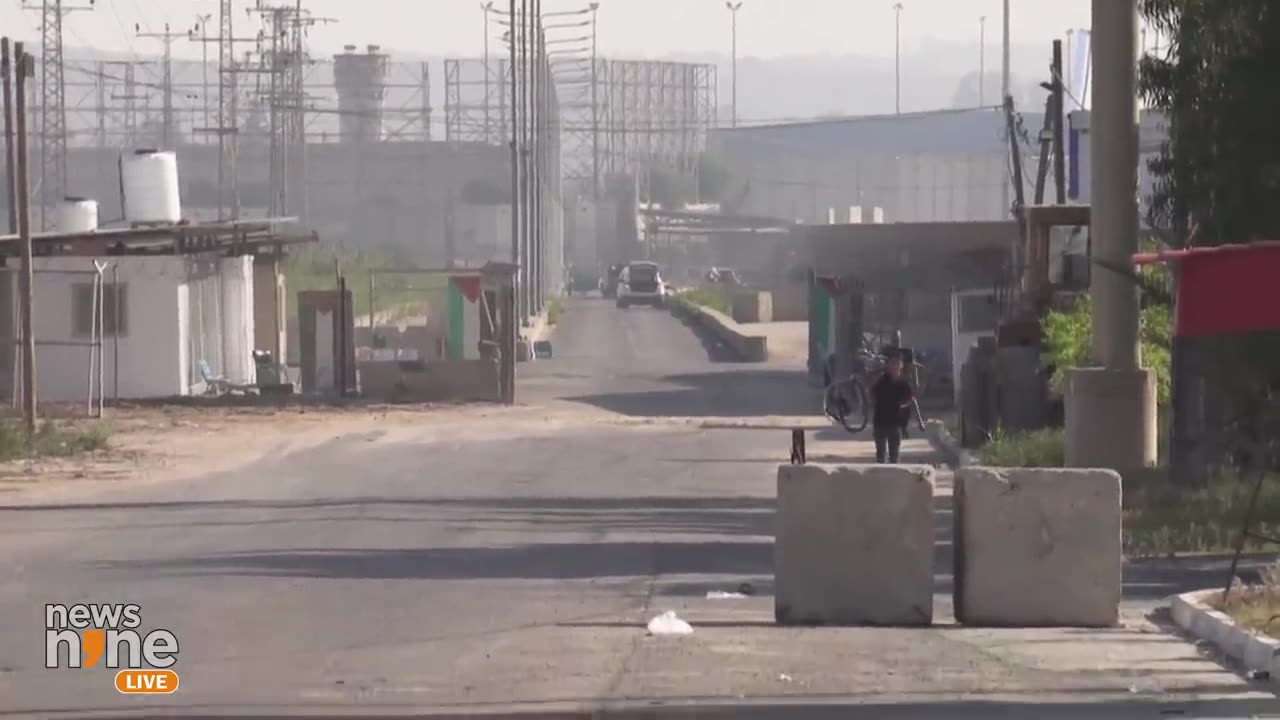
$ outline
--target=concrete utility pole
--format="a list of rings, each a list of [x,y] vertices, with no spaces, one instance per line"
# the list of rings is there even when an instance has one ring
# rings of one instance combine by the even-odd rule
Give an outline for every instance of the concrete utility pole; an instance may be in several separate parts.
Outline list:
[[[979,70],[978,83],[979,107],[985,107],[985,25],[987,17],[984,15],[979,18],[980,29],[979,52]]]
[[[173,148],[174,122],[172,60],[172,43],[175,38],[184,37],[190,38],[190,33],[184,32],[171,32],[167,22],[163,32],[142,32],[140,25],[135,25],[135,29],[139,38],[155,38],[161,40],[164,46],[162,89],[163,94],[162,117],[162,146],[166,149]]]
[[[15,49],[16,86],[15,111],[16,136],[15,169],[15,192],[17,203],[17,222],[22,254],[22,272],[20,276],[20,322],[22,346],[22,387],[25,431],[29,439],[34,435],[36,427],[36,372],[33,309],[33,261],[29,198],[27,110],[27,79],[34,76],[34,58],[24,52],[23,43],[16,43]]]
[[[508,404],[515,404],[515,358],[517,334],[517,301],[520,270],[520,177],[520,134],[521,110],[519,104],[519,71],[517,45],[518,38],[517,25],[517,0],[509,0],[509,29],[508,33],[509,59],[511,70],[511,138],[510,142],[511,156],[511,261],[517,268],[511,278],[511,285],[502,304],[506,309],[506,315],[501,360],[503,365],[504,401]]]
[[[1091,235],[1092,253],[1098,261],[1091,275],[1093,357],[1102,366],[1069,370],[1066,398],[1066,459],[1069,466],[1105,467],[1125,470],[1146,467],[1156,461],[1155,387],[1153,375],[1140,367],[1139,334],[1139,288],[1127,277],[1104,266],[1129,267],[1138,248],[1137,174],[1138,166],[1138,126],[1136,94],[1138,15],[1136,0],[1092,0],[1092,44],[1095,67],[1091,127],[1091,155],[1094,159]]]
[[[901,13],[904,7],[901,3],[897,3],[892,7],[895,11],[895,113],[901,114],[901,85],[900,62],[900,29]]]
[[[1011,85],[1010,73],[1011,55],[1010,51],[1011,41],[1010,18],[1010,4],[1009,0],[1003,0],[1003,32],[1002,51],[1003,55],[1002,60],[1002,97],[1007,97],[1010,95]]]
[[[736,24],[737,14],[743,4],[741,0],[736,3],[726,0],[726,6],[731,12],[731,108],[731,125],[736,128],[738,119],[737,98],[737,74],[736,70],[737,60]]]
[[[14,65],[11,61],[9,37],[0,38],[0,94],[0,103],[3,103],[3,127],[5,154],[5,199],[8,210],[8,234],[17,234],[18,228],[16,193],[16,175],[14,149],[14,101],[12,79],[12,69]]]

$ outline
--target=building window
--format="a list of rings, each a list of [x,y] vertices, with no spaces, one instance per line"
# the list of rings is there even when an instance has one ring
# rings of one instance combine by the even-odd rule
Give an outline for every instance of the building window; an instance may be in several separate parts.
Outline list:
[[[117,317],[119,321],[118,335],[125,337],[128,333],[128,283],[122,283],[117,286],[104,284],[102,288],[102,324],[101,333],[103,337],[111,337],[117,334]],[[94,287],[93,283],[77,283],[72,286],[73,332],[74,337],[89,338],[93,329]]]

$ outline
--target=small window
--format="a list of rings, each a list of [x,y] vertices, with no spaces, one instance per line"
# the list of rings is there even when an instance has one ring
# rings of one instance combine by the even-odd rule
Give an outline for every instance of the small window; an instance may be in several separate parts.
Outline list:
[[[117,286],[106,284],[102,287],[102,325],[101,332],[103,337],[128,335],[128,284],[122,283]],[[72,286],[73,326],[74,337],[90,338],[93,327],[93,299],[94,287],[92,283],[77,283]],[[119,321],[119,328],[117,333],[117,317]]]

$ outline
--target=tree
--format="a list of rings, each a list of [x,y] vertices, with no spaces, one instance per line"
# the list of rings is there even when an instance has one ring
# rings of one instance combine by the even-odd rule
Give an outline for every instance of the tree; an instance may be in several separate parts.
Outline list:
[[[1163,229],[1176,239],[1186,239],[1191,228],[1197,228],[1195,244],[1241,243],[1257,237],[1280,237],[1280,204],[1274,201],[1280,186],[1280,141],[1274,125],[1280,114],[1280,98],[1275,82],[1280,70],[1280,4],[1269,0],[1141,0],[1140,7],[1148,22],[1169,43],[1162,55],[1145,57],[1139,71],[1139,91],[1151,107],[1162,112],[1168,121],[1169,138],[1160,157],[1150,166],[1157,179],[1150,212],[1151,227]]]
[[[1140,0],[1140,8],[1150,27],[1168,44],[1160,55],[1144,57],[1139,70],[1139,91],[1150,106],[1165,116],[1170,136],[1151,168],[1157,180],[1148,215],[1150,225],[1166,237],[1170,245],[1214,245],[1280,237],[1280,140],[1275,131],[1275,119],[1280,116],[1280,97],[1274,83],[1280,73],[1280,3],[1269,0]],[[1198,365],[1197,376],[1219,403],[1214,416],[1206,419],[1210,428],[1248,437],[1280,435],[1280,333],[1257,333],[1246,336],[1215,338],[1194,348],[1175,347],[1175,368]],[[1178,394],[1184,372],[1176,368],[1174,382],[1174,452],[1196,432],[1180,427]]]

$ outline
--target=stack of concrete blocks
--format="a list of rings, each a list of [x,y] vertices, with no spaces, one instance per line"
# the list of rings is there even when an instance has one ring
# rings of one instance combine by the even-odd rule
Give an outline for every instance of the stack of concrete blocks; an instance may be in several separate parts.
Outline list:
[[[1115,471],[1099,469],[1023,469],[974,467],[957,470],[954,489],[954,606],[957,620],[968,625],[1029,627],[1034,626],[1110,627],[1118,623],[1122,585],[1121,478]]]
[[[850,465],[836,466],[808,464],[779,466],[777,482],[778,504],[775,549],[775,619],[779,624],[838,625],[927,626],[932,622],[934,547],[933,502],[934,472],[931,466]]]
[[[732,315],[735,322],[742,323],[767,323],[773,321],[773,293],[753,290],[740,290],[732,295]]]
[[[953,502],[955,564],[953,589],[956,620],[967,625],[1025,627],[1109,627],[1118,624],[1121,593],[1121,479],[1111,470],[964,468],[956,472]],[[935,563],[934,470],[927,465],[780,465],[777,482],[778,501],[775,546],[775,620],[784,625],[918,626],[931,624]]]

